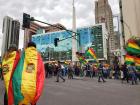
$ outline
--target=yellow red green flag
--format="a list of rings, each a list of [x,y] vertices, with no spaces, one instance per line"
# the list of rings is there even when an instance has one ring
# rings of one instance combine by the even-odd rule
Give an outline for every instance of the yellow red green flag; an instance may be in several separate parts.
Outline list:
[[[14,51],[10,52],[7,52],[3,58],[2,63],[2,71],[4,79],[5,86],[8,100],[8,105],[13,105],[14,101],[13,95],[12,82],[12,76],[14,72],[20,58],[20,55],[18,51]]]
[[[44,66],[42,59],[40,55],[34,47],[28,47],[23,53],[15,71],[13,77],[13,83],[14,97],[14,101],[15,105],[21,105],[26,104],[24,105],[32,104],[34,105],[39,98],[41,94],[43,88],[44,82],[45,77]]]

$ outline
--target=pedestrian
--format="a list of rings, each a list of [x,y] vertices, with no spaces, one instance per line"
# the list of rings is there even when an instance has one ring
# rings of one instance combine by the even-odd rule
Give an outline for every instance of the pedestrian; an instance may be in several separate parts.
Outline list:
[[[44,64],[45,70],[45,78],[49,77],[48,76],[48,69],[49,71],[48,63],[46,63]]]
[[[17,105],[36,105],[36,104],[38,100],[41,95],[43,88],[44,84],[45,76],[44,64],[40,54],[37,50],[36,48],[36,44],[33,42],[29,42],[27,47],[23,52],[21,56],[20,60],[17,66],[13,75],[12,81],[13,83],[14,100],[14,104]]]
[[[107,79],[108,75],[107,77],[107,68],[104,64],[103,67],[103,77]]]
[[[129,73],[131,78],[132,84],[133,86],[135,82],[136,85],[137,83],[137,79],[136,70],[135,63],[132,63],[128,68]]]
[[[122,82],[122,84],[124,80],[127,80],[127,83],[129,83],[129,75],[127,66],[124,62],[124,65],[122,65],[121,70],[123,72],[122,76],[123,74]]]
[[[68,69],[68,79],[73,79],[73,69],[72,65],[69,64]]]
[[[119,79],[119,76],[120,68],[118,64],[115,64],[114,67],[114,71],[115,71],[114,75],[114,79]]]
[[[107,82],[104,80],[103,73],[103,66],[102,62],[99,66],[98,71],[98,82],[101,82],[100,79],[101,78],[103,82]]]
[[[13,105],[14,103],[14,97],[12,89],[12,77],[18,63],[20,58],[20,52],[18,50],[16,45],[15,44],[11,44],[8,49],[8,50],[4,55],[2,61],[2,72],[5,85],[5,89],[4,100],[4,105]]]
[[[123,70],[121,68],[120,73],[120,78],[122,81],[123,84],[124,73],[123,75]]]
[[[0,62],[0,79],[1,81],[3,77],[2,74],[2,64]]]
[[[91,78],[92,76],[91,71],[91,67],[89,63],[87,63],[86,68],[86,76]]]
[[[65,80],[62,75],[62,68],[60,62],[61,61],[58,61],[57,70],[57,81],[55,82],[59,82],[59,76],[63,81],[64,83],[65,81]]]

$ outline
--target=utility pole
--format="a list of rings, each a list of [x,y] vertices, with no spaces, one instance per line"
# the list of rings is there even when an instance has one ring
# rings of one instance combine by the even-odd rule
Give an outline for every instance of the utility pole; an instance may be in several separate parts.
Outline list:
[[[119,0],[120,11],[120,15],[121,27],[121,33],[122,31],[120,40],[121,44],[120,42],[121,50],[121,63],[124,63],[124,53],[123,55],[124,52],[125,40],[124,27],[123,18],[122,5],[122,0]]]
[[[125,38],[124,29],[123,18],[122,5],[122,0],[119,0],[120,11],[120,15],[121,27],[122,35],[123,41],[123,43],[124,41],[123,46],[125,46]]]
[[[75,33],[76,33],[76,19],[75,6],[75,0],[73,0],[73,5],[72,3],[73,9],[73,20],[72,25],[73,23],[73,28],[72,28],[74,33],[73,34],[72,36],[74,36],[72,39],[72,61],[75,61],[73,62],[77,61],[76,53],[77,51],[77,45],[76,34]]]

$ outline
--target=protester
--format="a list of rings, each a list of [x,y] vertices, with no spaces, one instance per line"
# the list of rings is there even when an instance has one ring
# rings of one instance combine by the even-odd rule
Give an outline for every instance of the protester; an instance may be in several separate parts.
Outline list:
[[[72,65],[69,64],[68,69],[68,79],[73,79],[73,69]]]
[[[62,75],[62,68],[60,62],[61,61],[58,61],[57,70],[57,81],[55,82],[59,82],[59,76],[63,81],[64,83],[65,81],[65,80]]]
[[[14,99],[12,85],[12,77],[16,67],[18,63],[20,58],[20,54],[18,50],[16,45],[15,44],[11,44],[8,50],[4,55],[2,61],[2,72],[4,80],[5,86],[6,92],[5,90],[4,101],[4,105],[13,105],[14,103]]]
[[[114,67],[114,71],[115,71],[114,75],[114,79],[119,79],[120,68],[118,64],[115,64]]]
[[[98,82],[101,82],[100,79],[101,78],[103,82],[107,82],[104,80],[103,73],[103,66],[102,62],[99,66],[98,71]]]
[[[136,70],[135,63],[132,63],[128,68],[130,75],[132,83],[133,86],[135,82],[136,85],[137,83],[137,79]]]
[[[3,79],[2,72],[2,64],[0,62],[0,79],[2,80]]]
[[[47,63],[44,64],[45,70],[45,76],[47,79],[48,75],[49,71],[48,73],[49,68],[49,64]]]
[[[21,56],[21,58],[17,66],[13,75],[12,82],[13,82],[14,102],[15,105],[36,105],[37,102],[42,92],[44,83],[45,75],[45,73],[43,61],[40,54],[38,52],[36,48],[36,44],[33,42],[29,42],[27,47]]]
[[[123,73],[122,84],[125,79],[126,79],[128,84],[129,82],[129,76],[128,69],[126,64],[122,65],[121,69]]]
[[[91,67],[89,63],[87,64],[85,70],[86,68],[86,76],[91,78],[92,77],[91,72]]]

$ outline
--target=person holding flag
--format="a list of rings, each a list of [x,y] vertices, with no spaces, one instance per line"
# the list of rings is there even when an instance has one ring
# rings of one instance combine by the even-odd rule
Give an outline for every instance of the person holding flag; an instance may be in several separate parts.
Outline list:
[[[43,61],[40,54],[38,52],[36,48],[36,44],[34,42],[30,42],[29,41],[28,46],[23,52],[21,56],[21,58],[16,68],[12,78],[13,91],[14,95],[14,105],[36,105],[36,103],[38,100],[42,92],[45,78],[45,73]]]
[[[5,90],[4,101],[4,105],[13,105],[14,103],[13,93],[12,84],[12,77],[16,67],[18,63],[20,58],[20,54],[18,50],[17,51],[17,46],[15,44],[11,44],[8,50],[4,55],[2,61],[2,72],[4,80],[5,86],[6,92]]]

